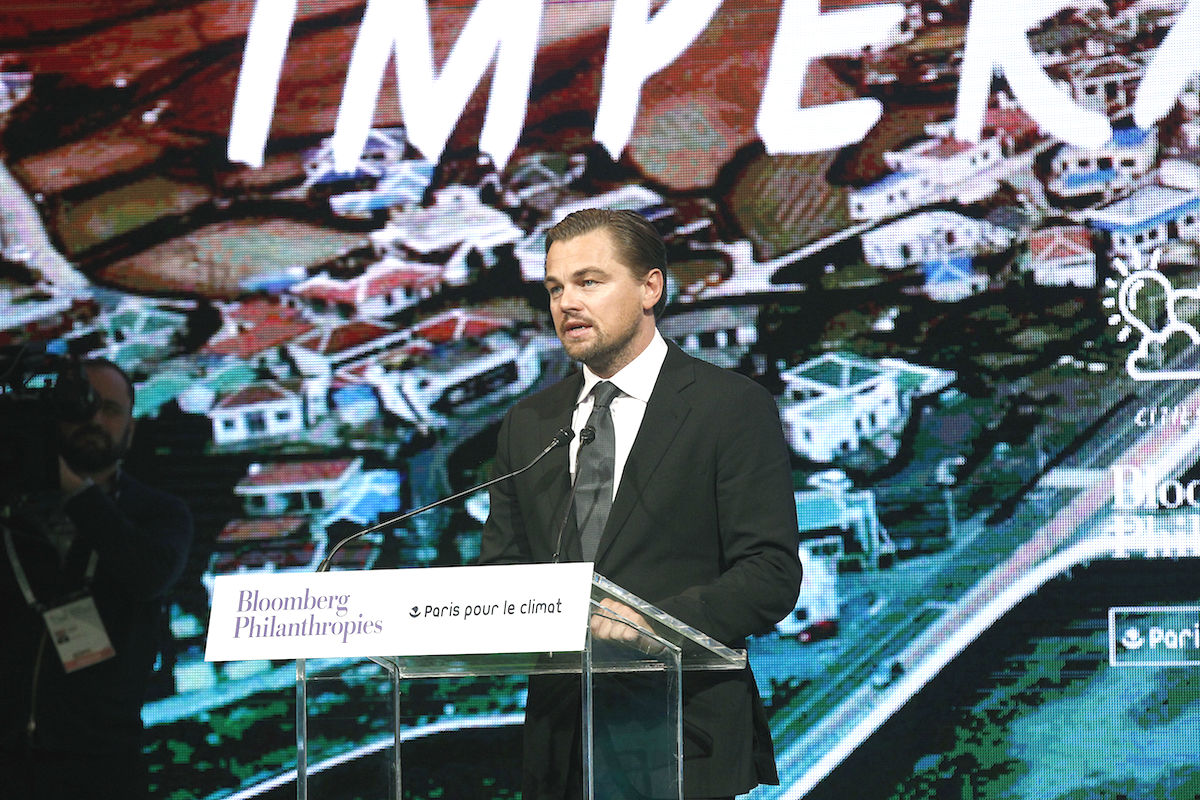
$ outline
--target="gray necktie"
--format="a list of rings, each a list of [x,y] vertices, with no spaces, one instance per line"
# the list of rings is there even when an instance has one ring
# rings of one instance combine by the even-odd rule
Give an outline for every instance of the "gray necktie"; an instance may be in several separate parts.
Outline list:
[[[603,380],[592,389],[594,406],[586,425],[595,431],[595,439],[589,444],[581,444],[577,456],[576,518],[584,561],[594,560],[612,503],[615,468],[615,436],[609,403],[620,391],[611,383]]]

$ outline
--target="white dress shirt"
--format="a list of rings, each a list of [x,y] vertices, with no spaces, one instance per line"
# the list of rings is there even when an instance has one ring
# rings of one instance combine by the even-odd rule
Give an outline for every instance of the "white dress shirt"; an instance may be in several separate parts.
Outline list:
[[[647,405],[668,350],[666,343],[656,328],[650,343],[636,358],[609,379],[600,378],[585,365],[583,369],[584,379],[572,417],[572,428],[576,435],[570,443],[570,468],[573,477],[575,473],[576,458],[580,444],[579,432],[585,427],[593,406],[592,389],[599,381],[608,380],[621,391],[612,400],[610,406],[614,429],[615,455],[613,490],[614,498],[621,479],[624,467],[643,419]]]

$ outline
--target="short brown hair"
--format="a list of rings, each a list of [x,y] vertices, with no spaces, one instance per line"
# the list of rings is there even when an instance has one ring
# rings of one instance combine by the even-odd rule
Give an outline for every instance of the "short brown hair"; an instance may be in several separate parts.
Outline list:
[[[546,232],[546,252],[555,242],[569,240],[601,229],[609,233],[620,260],[629,267],[638,279],[644,278],[654,268],[663,273],[664,283],[662,295],[654,308],[655,317],[659,317],[666,305],[666,249],[663,239],[651,223],[643,216],[633,211],[591,208],[572,212]]]

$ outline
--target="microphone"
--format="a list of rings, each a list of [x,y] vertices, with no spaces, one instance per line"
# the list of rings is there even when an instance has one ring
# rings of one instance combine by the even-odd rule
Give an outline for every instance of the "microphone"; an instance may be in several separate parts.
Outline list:
[[[555,551],[551,562],[557,564],[561,553],[562,539],[566,525],[573,510],[580,471],[578,465],[578,454],[577,454],[575,475],[572,480],[568,504],[557,531]],[[580,430],[580,449],[594,441],[596,434],[594,428],[589,425]]]
[[[442,498],[417,509],[400,514],[363,529],[342,540],[335,545],[317,568],[315,572],[326,572],[337,552],[347,544],[375,531],[392,526],[432,509],[459,499],[521,474],[534,466],[553,450],[570,442],[574,437],[574,433],[570,428],[564,427],[559,429],[542,451],[523,467],[484,482],[447,497]]]

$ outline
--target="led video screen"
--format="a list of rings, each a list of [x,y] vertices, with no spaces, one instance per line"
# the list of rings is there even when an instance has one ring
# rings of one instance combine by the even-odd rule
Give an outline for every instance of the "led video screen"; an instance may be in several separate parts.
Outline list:
[[[0,22],[0,350],[10,394],[31,352],[105,356],[135,380],[137,429],[124,469],[187,502],[196,524],[186,571],[167,599],[163,649],[142,714],[154,798],[294,797],[296,667],[289,661],[206,662],[203,652],[215,576],[312,570],[347,535],[487,479],[505,411],[575,370],[556,338],[543,285],[546,229],[576,208],[633,209],[651,220],[668,244],[667,305],[658,330],[689,353],[755,379],[774,395],[789,448],[805,578],[795,610],[747,647],[775,740],[781,785],[755,789],[752,798],[1194,798],[1200,796],[1200,584],[1193,559],[1200,554],[1200,262],[1200,3],[1166,0],[1088,2],[721,0],[238,0],[6,3]],[[406,797],[518,797],[523,678],[429,679],[406,688]],[[346,719],[308,753],[326,792],[367,796],[386,723],[377,707],[378,665],[333,657],[315,666],[329,686],[321,702]],[[468,566],[477,560],[488,497],[482,492],[357,540],[337,553],[334,570]]]

